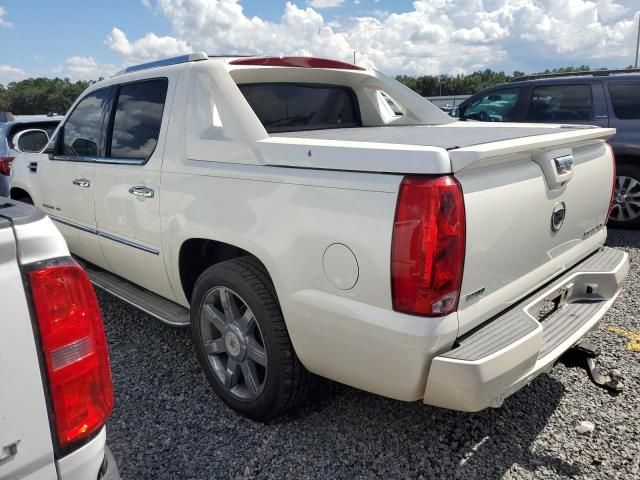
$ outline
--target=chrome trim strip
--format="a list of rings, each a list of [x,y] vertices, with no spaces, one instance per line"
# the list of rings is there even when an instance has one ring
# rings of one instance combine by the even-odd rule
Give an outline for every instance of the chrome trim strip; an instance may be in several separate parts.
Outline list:
[[[97,231],[98,236],[123,244],[152,254],[159,255],[159,250],[152,247],[147,246],[134,241],[126,239],[122,237],[101,231]]]
[[[82,231],[126,245],[158,256],[160,252],[159,250],[119,236],[96,230],[96,229],[63,219],[55,215],[47,214],[52,220],[67,226],[78,229]]]
[[[88,163],[105,164],[128,165],[142,165],[146,163],[147,159],[116,158],[99,157],[81,156],[76,156],[54,155],[51,160],[58,161],[81,162]]]
[[[96,229],[64,219],[52,214],[48,213],[46,214],[54,221],[67,226],[78,229],[82,231],[96,235],[99,233]]]

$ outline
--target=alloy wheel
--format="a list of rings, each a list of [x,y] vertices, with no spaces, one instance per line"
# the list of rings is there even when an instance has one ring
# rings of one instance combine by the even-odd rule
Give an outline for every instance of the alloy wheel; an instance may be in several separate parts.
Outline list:
[[[267,355],[263,336],[253,313],[247,304],[237,293],[226,287],[215,287],[205,294],[200,313],[200,324],[204,349],[210,364],[220,384],[233,396],[243,401],[252,401],[259,397],[265,386],[267,375]]]
[[[616,190],[614,196],[614,202],[612,207],[611,216],[612,219],[619,222],[625,222],[633,220],[640,216],[640,182],[631,177],[625,176],[616,176]]]

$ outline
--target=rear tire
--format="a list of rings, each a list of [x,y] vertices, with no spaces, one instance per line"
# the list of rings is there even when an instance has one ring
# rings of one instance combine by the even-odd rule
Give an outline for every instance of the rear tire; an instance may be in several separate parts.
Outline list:
[[[192,297],[191,320],[192,337],[200,364],[208,381],[218,396],[231,408],[242,415],[258,421],[267,421],[282,414],[298,405],[310,392],[314,376],[305,369],[295,354],[277,299],[274,288],[263,266],[253,257],[242,257],[220,263],[205,270],[197,280]]]
[[[608,225],[614,228],[636,228],[640,227],[640,166],[628,163],[620,163],[616,165],[616,191],[614,195],[614,201]]]

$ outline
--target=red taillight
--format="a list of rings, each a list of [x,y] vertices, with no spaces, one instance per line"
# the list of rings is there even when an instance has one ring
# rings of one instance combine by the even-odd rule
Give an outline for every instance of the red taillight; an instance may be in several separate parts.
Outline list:
[[[357,70],[365,70],[364,68],[345,62],[321,58],[309,57],[254,57],[252,58],[238,59],[230,61],[229,64],[234,65],[266,66],[277,67],[319,68],[328,69]]]
[[[391,273],[392,281],[393,309],[400,312],[428,316],[443,316],[456,310],[460,293],[465,249],[465,219],[463,195],[460,184],[451,176],[433,177],[405,177],[400,188],[393,232]]]
[[[29,272],[28,275],[45,359],[54,420],[58,443],[63,448],[91,435],[105,424],[113,408],[113,391],[107,345],[101,316],[95,293],[87,275],[81,267],[70,259],[61,263],[53,264]]]
[[[610,144],[607,143],[606,146],[609,151],[611,155],[612,161],[612,175],[613,173],[612,188],[609,208],[606,220],[608,222],[614,205],[616,190],[616,164],[615,155],[612,148]]]
[[[14,157],[0,157],[0,175],[9,176],[10,174],[11,166],[14,159]]]

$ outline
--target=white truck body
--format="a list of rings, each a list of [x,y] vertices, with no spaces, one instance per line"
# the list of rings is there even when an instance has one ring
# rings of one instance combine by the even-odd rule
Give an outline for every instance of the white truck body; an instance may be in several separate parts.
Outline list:
[[[294,350],[305,368],[314,373],[368,391],[406,401],[420,400],[439,406],[471,411],[501,404],[501,400],[542,371],[597,324],[617,295],[629,264],[626,254],[603,249],[612,187],[613,160],[605,142],[615,130],[575,126],[457,122],[407,88],[377,72],[357,69],[268,66],[195,56],[197,60],[132,71],[95,84],[77,101],[98,90],[150,79],[167,78],[168,86],[157,146],[144,163],[100,156],[71,158],[54,154],[37,161],[37,177],[22,164],[13,164],[12,194],[27,194],[55,220],[73,252],[92,264],[188,310],[195,280],[189,274],[189,250],[204,241],[248,253],[261,261],[272,280]],[[406,175],[450,176],[462,186],[466,223],[464,266],[457,310],[443,316],[427,317],[394,311],[391,283],[391,253],[399,190]],[[362,123],[356,128],[312,129],[268,133],[239,88],[245,85],[276,83],[336,85],[353,89]],[[544,328],[537,316],[541,300],[562,291],[567,304],[578,305],[586,298],[598,301],[599,308],[563,334],[562,341],[538,359],[544,348]],[[456,350],[471,335],[516,310],[523,311],[521,335],[496,344],[499,350],[478,347],[479,356],[452,360],[441,357]],[[557,232],[550,228],[552,213],[559,204],[566,205],[566,219]],[[580,263],[594,257],[612,259],[601,269],[581,270]],[[574,159],[569,173],[555,170],[555,159],[570,156]],[[130,188],[145,187],[153,196],[131,195]],[[586,284],[596,282],[597,294],[586,294]],[[87,179],[89,189],[72,184],[76,179]]]
[[[49,219],[32,207],[0,197],[0,287],[3,311],[0,329],[0,479],[57,480],[119,480],[117,467],[105,444],[106,434],[104,426],[88,441],[61,456],[55,454],[49,392],[45,380],[43,353],[36,334],[37,328],[33,314],[33,306],[23,280],[24,268],[37,263],[70,256],[63,238]]]

